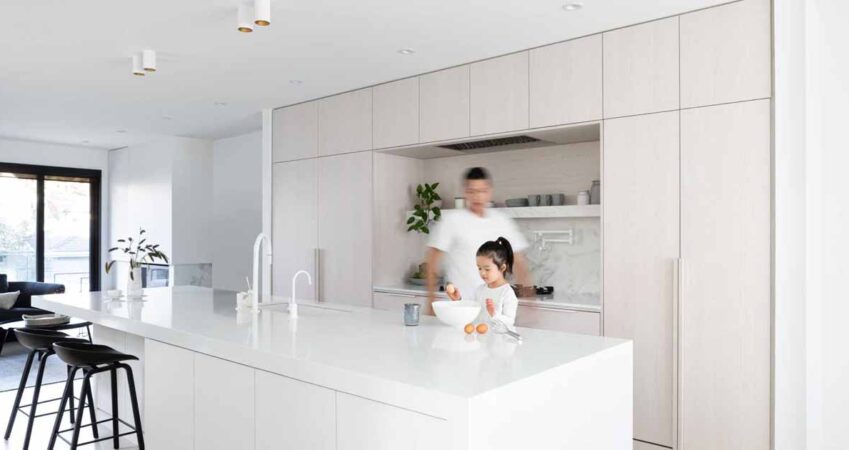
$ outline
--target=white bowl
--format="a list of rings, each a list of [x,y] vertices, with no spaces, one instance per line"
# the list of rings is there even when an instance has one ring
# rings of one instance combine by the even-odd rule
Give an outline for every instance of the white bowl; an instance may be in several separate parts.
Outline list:
[[[437,318],[443,323],[450,326],[461,328],[470,323],[479,315],[481,307],[477,302],[471,301],[454,301],[446,300],[444,301],[435,301],[432,305]]]

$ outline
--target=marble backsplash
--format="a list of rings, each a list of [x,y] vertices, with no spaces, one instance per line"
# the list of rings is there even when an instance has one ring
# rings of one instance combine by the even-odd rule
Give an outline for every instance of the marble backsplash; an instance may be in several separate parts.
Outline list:
[[[212,287],[212,264],[206,263],[198,264],[176,264],[171,266],[173,286],[187,286]]]

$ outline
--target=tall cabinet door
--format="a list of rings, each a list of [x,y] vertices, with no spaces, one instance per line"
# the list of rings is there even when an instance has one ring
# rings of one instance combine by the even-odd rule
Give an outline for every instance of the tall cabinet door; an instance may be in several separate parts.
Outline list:
[[[680,423],[679,448],[683,450],[768,450],[770,444],[770,101],[764,100],[687,110],[681,112],[681,217],[682,249],[680,314]]]
[[[314,276],[317,268],[315,258],[318,246],[317,204],[318,200],[317,159],[306,159],[302,160],[273,164],[273,200],[272,239],[274,247],[272,271],[273,293],[277,295],[291,296],[291,278],[299,270],[305,270]],[[312,287],[300,284],[297,296],[304,299],[315,299],[316,285]]]
[[[370,306],[372,297],[372,151],[318,158],[318,241],[320,249],[319,278],[322,301]]]
[[[676,263],[679,256],[679,111],[604,121],[604,204],[604,335],[634,340],[634,439],[672,447],[674,416],[673,331],[673,303],[676,297]]]

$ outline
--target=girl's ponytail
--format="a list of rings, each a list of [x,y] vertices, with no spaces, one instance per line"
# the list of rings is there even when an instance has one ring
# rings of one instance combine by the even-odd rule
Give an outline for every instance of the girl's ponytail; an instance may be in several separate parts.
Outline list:
[[[487,241],[477,250],[477,256],[483,256],[491,258],[499,268],[505,266],[505,273],[509,274],[513,272],[514,256],[512,246],[508,240],[504,237],[500,237],[494,241]]]

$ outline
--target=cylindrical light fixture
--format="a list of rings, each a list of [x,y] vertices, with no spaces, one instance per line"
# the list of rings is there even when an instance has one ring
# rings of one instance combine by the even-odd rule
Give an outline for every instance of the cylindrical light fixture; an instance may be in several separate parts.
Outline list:
[[[142,66],[141,56],[138,54],[134,54],[132,57],[132,73],[137,76],[145,76],[145,73]]]
[[[271,22],[271,0],[254,0],[254,16],[255,18],[254,23],[259,26],[269,26]]]
[[[148,72],[152,72],[156,71],[156,54],[154,50],[148,50],[143,50],[142,55],[142,66],[144,70]]]
[[[245,4],[239,4],[238,9],[238,26],[237,28],[239,32],[249,33],[253,31],[253,22],[251,19],[251,13],[249,5]]]

